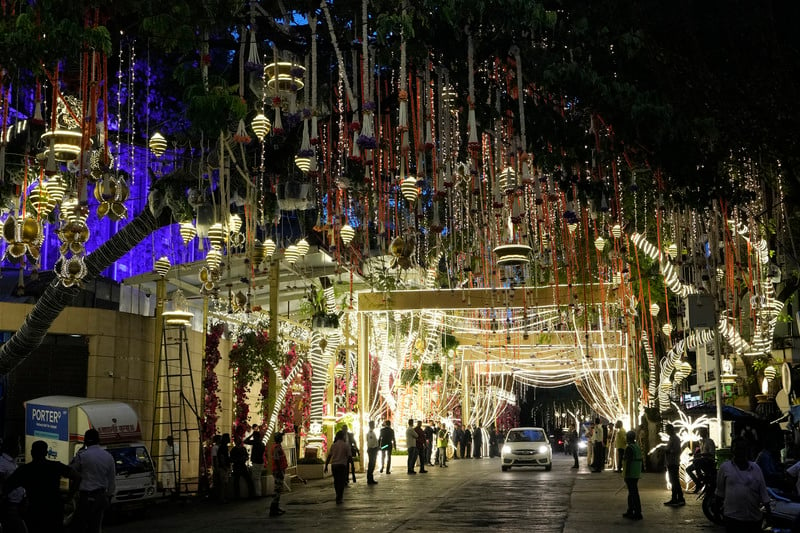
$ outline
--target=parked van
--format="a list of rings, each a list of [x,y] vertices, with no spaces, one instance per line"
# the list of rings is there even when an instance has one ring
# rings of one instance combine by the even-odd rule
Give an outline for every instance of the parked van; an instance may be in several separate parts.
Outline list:
[[[66,396],[47,396],[25,401],[25,445],[26,461],[31,461],[30,450],[33,441],[42,440],[48,443],[48,459],[68,464],[82,447],[85,430],[93,428],[99,432],[101,446],[114,456],[116,464],[116,491],[111,500],[111,504],[136,503],[157,497],[156,473],[147,447],[143,441],[138,417],[130,405],[123,402]]]

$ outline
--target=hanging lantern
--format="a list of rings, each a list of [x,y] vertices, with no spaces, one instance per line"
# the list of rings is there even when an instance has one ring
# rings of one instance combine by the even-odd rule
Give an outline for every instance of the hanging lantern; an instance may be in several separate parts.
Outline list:
[[[294,265],[296,263],[300,256],[296,245],[291,245],[284,250],[284,256],[286,260],[290,265]]]
[[[667,247],[667,253],[670,258],[674,260],[677,257],[678,253],[678,249],[677,244],[673,243]]]
[[[659,314],[660,308],[658,304],[657,303],[653,303],[650,307],[649,311],[650,311],[651,316],[655,317]]]
[[[334,373],[337,378],[342,378],[345,374],[345,370],[346,372],[345,366],[341,363],[337,363],[334,369]]]
[[[259,141],[263,141],[266,136],[271,130],[271,122],[263,113],[259,113],[252,119],[251,123],[251,127],[254,133]]]
[[[615,238],[620,238],[622,234],[622,229],[620,224],[614,224],[611,229],[611,235]]]
[[[296,244],[297,251],[299,255],[299,257],[303,257],[308,253],[309,249],[309,245],[305,238],[301,238]]]
[[[167,141],[159,132],[155,132],[151,137],[148,143],[149,148],[156,157],[160,157],[165,151],[167,147]]]
[[[311,167],[311,158],[306,156],[296,155],[294,159],[296,165],[300,171],[304,173],[308,173]]]
[[[355,231],[353,227],[348,224],[344,224],[340,230],[340,234],[342,241],[345,246],[349,245],[353,239],[355,235]]]
[[[225,238],[225,234],[224,229],[221,223],[215,223],[209,228],[208,233],[208,238],[211,243],[212,247],[217,248],[222,248]]]
[[[66,191],[66,184],[63,179],[60,175],[55,175],[50,177],[46,183],[48,194],[56,203],[60,203],[63,199],[65,195]]]
[[[188,301],[183,294],[182,290],[178,289],[173,295],[171,302],[168,303],[168,309],[163,312],[162,316],[166,324],[172,326],[189,326],[194,315],[189,309]]]
[[[267,238],[264,242],[264,246],[266,253],[266,257],[271,257],[274,253],[276,249],[276,245],[272,239],[271,238]]]
[[[166,276],[169,271],[171,267],[171,262],[166,256],[162,256],[155,262],[154,267],[155,272],[162,278]]]
[[[498,246],[494,248],[494,252],[497,257],[497,262],[498,266],[504,266],[523,265],[528,263],[531,250],[529,246],[521,244],[516,244],[512,243]]]
[[[41,217],[46,217],[50,213],[49,204],[49,197],[47,188],[38,183],[30,192],[28,195],[27,201],[28,211],[37,214]]]
[[[191,221],[187,221],[180,224],[179,232],[182,238],[184,245],[188,245],[189,242],[197,235],[197,231],[195,227]]]
[[[409,204],[413,204],[417,199],[419,192],[417,185],[417,180],[413,176],[409,176],[401,182],[401,191],[403,196]]]
[[[774,366],[770,365],[766,367],[765,367],[763,372],[765,377],[769,382],[773,381],[775,377],[777,372]]]
[[[210,271],[219,271],[222,261],[222,254],[219,248],[212,248],[208,253],[206,257],[206,263]]]
[[[687,361],[682,361],[676,366],[675,373],[675,382],[677,383],[683,380],[691,374],[692,369],[691,364]]]
[[[263,243],[256,238],[251,249],[251,254],[250,258],[252,266],[257,268],[263,261],[266,256],[266,249]]]
[[[573,222],[567,224],[567,228],[570,234],[574,234],[578,226],[578,224]]]
[[[662,331],[666,336],[670,336],[673,330],[673,325],[672,327],[671,323],[667,322],[662,327]]]
[[[498,178],[500,187],[504,192],[509,193],[513,192],[517,186],[517,172],[510,166],[506,166],[500,173]]]
[[[599,237],[594,241],[594,244],[596,248],[600,253],[604,250],[606,243],[605,239],[601,236],[597,236]]]
[[[230,215],[228,224],[229,232],[235,234],[239,232],[241,228],[242,224],[242,219],[236,212]]]

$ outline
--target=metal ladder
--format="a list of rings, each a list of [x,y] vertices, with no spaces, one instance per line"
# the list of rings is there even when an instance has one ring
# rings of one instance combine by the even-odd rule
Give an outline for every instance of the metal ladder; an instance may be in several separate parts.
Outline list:
[[[184,325],[169,324],[165,320],[162,332],[162,346],[154,405],[153,422],[150,450],[154,461],[159,483],[171,476],[174,481],[173,496],[183,494],[194,495],[199,492],[198,478],[182,480],[181,475],[181,458],[188,458],[191,442],[198,443],[200,439],[200,410],[195,388],[186,330]],[[168,454],[165,438],[172,435],[176,454]],[[200,454],[200,462],[204,462],[204,455]],[[206,465],[200,464],[204,471]]]

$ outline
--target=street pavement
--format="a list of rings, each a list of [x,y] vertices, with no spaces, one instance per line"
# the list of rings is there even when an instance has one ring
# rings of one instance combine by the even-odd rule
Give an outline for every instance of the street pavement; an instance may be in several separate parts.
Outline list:
[[[287,513],[274,519],[266,516],[270,498],[233,501],[223,505],[197,498],[161,503],[117,519],[103,527],[107,533],[137,533],[145,531],[179,533],[250,533],[257,531],[305,532],[315,530],[404,532],[409,531],[525,531],[571,533],[598,533],[634,530],[645,531],[694,531],[723,532],[724,528],[712,525],[703,515],[700,500],[686,494],[687,505],[680,508],[664,507],[663,502],[669,499],[664,473],[645,473],[640,483],[644,520],[634,522],[621,517],[626,508],[627,491],[619,474],[610,471],[591,473],[583,456],[580,469],[571,469],[572,458],[556,453],[552,471],[524,468],[501,472],[499,458],[451,460],[448,468],[430,467],[427,474],[407,475],[404,457],[395,457],[391,475],[376,473],[377,485],[367,485],[365,473],[357,473],[357,481],[346,489],[343,504],[337,506],[331,478],[292,484],[292,492],[282,495],[281,504]]]

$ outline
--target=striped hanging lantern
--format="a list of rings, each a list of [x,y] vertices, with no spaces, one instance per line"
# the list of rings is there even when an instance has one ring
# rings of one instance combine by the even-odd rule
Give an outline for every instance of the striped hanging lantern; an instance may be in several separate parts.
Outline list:
[[[766,367],[765,367],[763,373],[764,371],[764,375],[769,382],[773,381],[776,376],[777,371],[776,370],[774,366],[770,365]]]
[[[222,248],[223,242],[224,244],[225,234],[224,229],[221,223],[217,222],[212,225],[211,226],[208,231],[208,238],[211,243],[212,247],[217,248]]]
[[[349,245],[353,239],[355,235],[355,231],[353,227],[348,224],[344,224],[340,230],[340,234],[342,241],[345,246]]]
[[[268,238],[264,241],[264,245],[267,257],[271,257],[274,253],[276,249],[276,245],[272,239]]]
[[[300,257],[304,257],[308,252],[310,247],[308,243],[305,238],[301,238],[296,244],[297,251]]]
[[[148,145],[151,151],[157,158],[164,154],[166,150],[167,146],[167,142],[163,135],[156,131],[151,137],[148,143]]]
[[[169,271],[171,267],[171,262],[166,256],[162,256],[155,262],[154,267],[155,272],[162,278],[166,276]]]
[[[259,113],[252,119],[251,124],[251,128],[259,141],[263,141],[266,136],[271,130],[271,122],[263,113]]]
[[[417,185],[417,180],[413,176],[409,176],[402,181],[400,186],[402,194],[409,204],[413,204],[417,199],[419,193]]]
[[[188,245],[189,242],[197,235],[197,231],[195,227],[191,221],[187,221],[180,224],[179,232],[183,241],[184,245]]]

